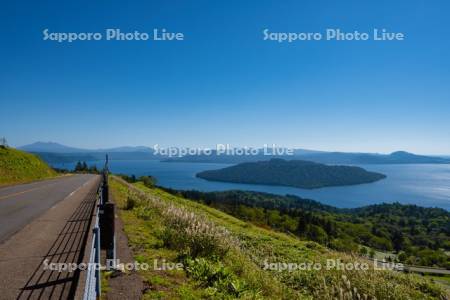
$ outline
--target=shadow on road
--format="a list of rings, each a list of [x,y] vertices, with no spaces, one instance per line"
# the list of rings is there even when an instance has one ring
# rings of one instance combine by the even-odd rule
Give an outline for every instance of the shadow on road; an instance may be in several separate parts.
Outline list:
[[[44,261],[50,265],[53,263],[59,263],[78,264],[82,263],[89,233],[88,231],[91,226],[92,217],[96,203],[96,191],[94,190],[87,195],[85,199],[77,208],[65,225],[52,245],[22,289],[17,299],[73,299],[75,294],[80,275],[80,269],[71,272],[46,269]]]

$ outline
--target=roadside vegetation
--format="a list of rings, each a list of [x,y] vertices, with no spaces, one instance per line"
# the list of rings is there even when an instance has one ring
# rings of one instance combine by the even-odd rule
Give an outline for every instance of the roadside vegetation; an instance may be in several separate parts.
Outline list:
[[[57,172],[56,172],[38,157],[32,154],[28,153],[5,146],[0,146],[0,186],[5,185],[24,183],[44,179],[51,178],[57,176]]]
[[[124,228],[137,262],[148,264],[151,268],[139,271],[147,286],[143,294],[144,299],[343,299],[446,299],[450,296],[438,285],[427,279],[414,275],[370,268],[366,270],[358,270],[346,268],[326,268],[328,260],[350,264],[354,266],[368,262],[355,256],[331,250],[313,241],[304,241],[293,235],[276,231],[246,222],[209,206],[174,195],[155,187],[147,187],[141,182],[129,183],[117,177],[112,177],[110,187],[118,207],[118,212],[124,223]],[[309,268],[287,269],[285,264],[304,266],[309,263],[323,266],[320,270]],[[163,262],[173,264],[179,263],[183,268],[171,270],[156,267]]]
[[[155,177],[148,175],[150,176],[144,176],[136,177],[135,175],[127,176],[129,175],[120,174],[116,176],[119,176],[124,180],[129,183],[133,183],[142,182],[146,187],[151,188],[155,187],[157,183],[157,179]]]
[[[239,191],[212,192],[184,191],[164,189],[172,194],[181,196],[215,208],[259,226],[271,228],[275,230],[293,234],[303,239],[312,240],[333,249],[350,253],[356,253],[373,258],[379,258],[375,250],[394,253],[381,258],[394,262],[399,262],[412,265],[431,266],[450,269],[450,257],[446,251],[450,251],[450,213],[443,209],[435,208],[425,208],[412,205],[403,205],[398,203],[373,205],[355,209],[340,209],[319,203],[315,201],[292,196],[283,196],[257,192]]]

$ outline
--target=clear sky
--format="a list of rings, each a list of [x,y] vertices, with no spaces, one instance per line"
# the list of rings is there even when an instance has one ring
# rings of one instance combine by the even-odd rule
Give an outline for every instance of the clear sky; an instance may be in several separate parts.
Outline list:
[[[403,150],[427,154],[450,154],[450,5],[448,1],[146,1],[106,1],[93,1],[5,1],[0,11],[0,136],[5,136],[13,146],[18,146],[37,141],[54,141],[72,146],[91,148],[127,145],[208,147],[218,143],[256,147],[268,144],[324,150],[383,152]],[[262,31],[266,28],[273,32],[323,32],[328,28],[339,28],[344,31],[371,32],[376,28],[405,33],[405,41],[307,41],[288,43],[264,41]],[[52,32],[103,32],[107,28],[118,28],[125,32],[130,31],[152,32],[154,28],[184,33],[185,41],[158,42],[154,41],[78,41],[71,43],[44,41],[42,31],[47,28]]]

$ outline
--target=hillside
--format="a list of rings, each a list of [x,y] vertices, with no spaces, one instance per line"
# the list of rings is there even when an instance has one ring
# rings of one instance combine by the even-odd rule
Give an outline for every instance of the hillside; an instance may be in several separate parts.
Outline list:
[[[142,264],[148,264],[151,268],[141,268],[138,272],[147,287],[143,292],[143,299],[336,299],[446,299],[449,295],[439,286],[424,278],[411,274],[374,270],[367,261],[342,253],[330,250],[314,242],[301,240],[290,235],[255,226],[213,208],[168,193],[156,188],[150,189],[139,183],[132,185],[114,176],[110,183],[112,193],[118,206],[118,214],[123,221],[125,230],[136,261]],[[343,263],[355,266],[369,266],[364,270],[332,266],[330,262]],[[177,271],[162,268],[154,269],[154,265],[161,266],[162,263],[173,266],[179,263]]]
[[[44,162],[39,158],[34,155],[16,149],[0,147],[0,185],[12,184],[30,182],[30,181],[48,178],[56,176],[56,172],[52,169]]]
[[[343,166],[329,166],[322,164],[307,161],[297,160],[293,160],[289,161],[281,159],[270,159],[272,160],[238,164],[238,165],[216,170],[211,170],[200,172],[196,176],[207,180],[240,183],[259,184],[290,186],[309,189],[331,186],[338,186],[351,185],[374,182],[387,177],[381,173],[369,172],[359,167]]]
[[[361,251],[363,246],[380,251],[396,251],[400,262],[407,264],[438,267],[450,269],[450,256],[446,254],[450,249],[450,212],[439,208],[428,208],[411,205],[403,205],[398,203],[373,205],[352,209],[341,209],[322,204],[316,201],[289,195],[285,196],[256,192],[234,190],[218,192],[182,191],[164,189],[172,194],[179,195],[202,203],[259,226],[267,226],[276,230],[291,233],[301,238],[307,238],[339,251],[354,252]]]

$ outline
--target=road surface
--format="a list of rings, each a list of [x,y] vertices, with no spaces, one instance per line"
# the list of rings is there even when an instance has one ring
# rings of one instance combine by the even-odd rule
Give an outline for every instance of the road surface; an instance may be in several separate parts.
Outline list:
[[[84,281],[85,272],[78,270],[71,272],[62,272],[45,268],[45,262],[52,263],[79,264],[86,261],[89,238],[91,234],[93,216],[97,202],[97,190],[100,180],[100,176],[90,175],[74,175],[38,182],[8,187],[0,189],[0,299],[79,299],[80,292],[84,287]]]
[[[393,263],[385,262],[380,260],[370,259],[366,258],[380,269],[388,270],[392,270],[402,272],[410,272],[427,274],[440,275],[450,275],[450,270],[441,268],[434,267],[420,266],[409,265],[398,263]]]
[[[2,188],[0,188],[0,243],[1,243],[34,219],[68,196],[93,178],[93,175],[83,175],[65,176],[60,178]]]

